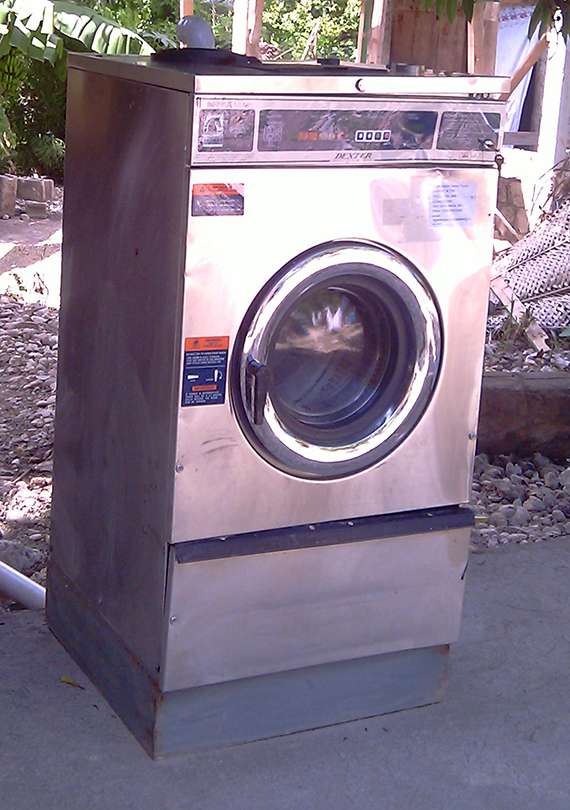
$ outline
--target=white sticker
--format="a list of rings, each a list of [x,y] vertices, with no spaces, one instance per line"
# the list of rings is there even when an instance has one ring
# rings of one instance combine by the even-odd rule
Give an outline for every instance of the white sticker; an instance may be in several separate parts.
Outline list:
[[[430,227],[435,228],[446,226],[470,226],[474,224],[476,207],[476,183],[444,184],[436,187],[431,191],[430,206]]]

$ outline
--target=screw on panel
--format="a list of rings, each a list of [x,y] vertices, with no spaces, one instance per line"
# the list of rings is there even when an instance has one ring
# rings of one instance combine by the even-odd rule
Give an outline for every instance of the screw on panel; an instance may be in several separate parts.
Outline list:
[[[173,624],[177,622],[178,621],[178,617],[174,615],[170,617],[170,624]]]
[[[469,438],[470,440],[474,440],[478,437],[477,436],[476,432],[473,431],[469,433]]]
[[[176,464],[175,469],[175,470],[177,473],[181,473],[184,469],[183,465],[179,463],[180,464]]]

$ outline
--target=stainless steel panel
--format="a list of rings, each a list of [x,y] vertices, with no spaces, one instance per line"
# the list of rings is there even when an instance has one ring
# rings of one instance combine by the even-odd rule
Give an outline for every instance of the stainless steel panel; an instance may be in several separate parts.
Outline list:
[[[401,96],[464,97],[476,95],[497,95],[510,92],[511,77],[477,76],[426,76],[416,77],[392,75],[371,76],[368,68],[362,64],[362,76],[305,76],[265,74],[242,74],[230,75],[219,72],[215,74],[198,76],[151,61],[150,57],[131,55],[116,55],[104,57],[90,54],[69,54],[69,66],[96,73],[110,75],[147,84],[190,92],[194,89],[201,93],[221,95],[248,94],[281,95],[303,94],[312,95],[351,95],[361,97],[366,95],[388,97]]]
[[[343,237],[369,239],[397,249],[422,271],[434,292],[442,317],[444,346],[439,381],[430,404],[410,437],[377,466],[340,480],[323,482],[300,480],[274,469],[255,452],[241,432],[229,403],[180,409],[179,416],[173,542],[293,525],[468,502],[475,445],[488,294],[488,282],[497,176],[494,170],[436,168],[430,169],[261,169],[203,169],[190,171],[190,183],[243,183],[244,216],[194,217],[189,220],[183,336],[228,335],[231,348],[248,307],[268,280],[292,258],[315,245]],[[443,186],[457,187],[461,193],[473,193],[473,207],[464,224],[441,216],[433,207]]]
[[[412,77],[387,74],[383,76],[368,76],[364,67],[362,77],[346,76],[316,76],[242,75],[231,76],[217,75],[204,75],[196,76],[196,92],[201,93],[216,94],[261,93],[266,95],[295,94],[301,93],[309,95],[348,95],[390,97],[398,96],[465,97],[473,95],[497,95],[510,92],[511,81],[510,77],[477,76],[428,76]]]
[[[171,555],[168,592],[168,625],[162,689],[168,691],[402,650],[448,644],[458,637],[470,529],[469,528],[322,547],[278,552],[205,562],[178,564]]]
[[[152,672],[160,656],[160,620],[164,600],[165,550],[171,527],[176,403],[177,399],[183,254],[187,199],[186,149],[188,130],[188,98],[179,93],[74,70],[69,75],[69,91],[61,310],[54,462],[54,489],[52,519],[53,560]]]
[[[438,147],[443,114],[482,115],[494,114],[503,119],[505,104],[489,100],[469,99],[411,99],[405,96],[396,100],[374,97],[366,98],[342,98],[316,99],[310,96],[284,97],[249,95],[214,97],[199,94],[195,99],[192,159],[192,165],[212,165],[242,164],[265,165],[286,164],[290,166],[300,164],[326,165],[383,164],[435,161],[442,162],[492,164],[502,144],[502,130],[498,132],[495,146],[474,149],[461,142],[461,136],[451,138],[446,150]],[[271,151],[260,149],[259,143],[262,115],[275,110],[285,115],[300,111],[328,114],[354,112],[361,116],[366,113],[385,113],[388,120],[392,117],[396,126],[401,124],[397,117],[399,113],[432,113],[436,119],[434,131],[429,143],[417,149],[357,149],[354,143],[343,143],[338,148],[295,150],[282,149]],[[237,148],[216,141],[213,146],[204,148],[201,128],[215,117],[232,113],[241,134]],[[284,133],[285,142],[289,133]]]

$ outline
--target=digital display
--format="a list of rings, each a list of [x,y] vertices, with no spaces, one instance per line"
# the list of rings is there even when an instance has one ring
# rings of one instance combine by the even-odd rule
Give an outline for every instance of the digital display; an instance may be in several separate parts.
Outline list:
[[[259,152],[289,152],[343,150],[407,150],[430,149],[433,144],[437,115],[435,111],[385,110],[264,110],[260,112],[258,147]]]

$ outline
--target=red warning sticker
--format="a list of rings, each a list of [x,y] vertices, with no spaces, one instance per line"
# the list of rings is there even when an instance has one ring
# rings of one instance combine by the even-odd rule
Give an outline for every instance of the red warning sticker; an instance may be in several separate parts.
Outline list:
[[[192,185],[191,216],[244,216],[244,184],[201,183]]]
[[[229,336],[215,337],[185,338],[185,351],[205,351],[228,350],[229,346]]]

